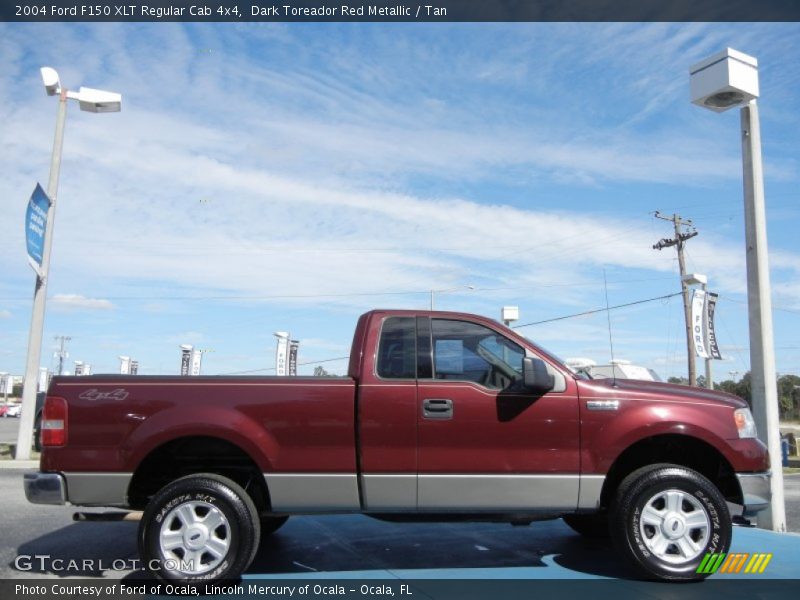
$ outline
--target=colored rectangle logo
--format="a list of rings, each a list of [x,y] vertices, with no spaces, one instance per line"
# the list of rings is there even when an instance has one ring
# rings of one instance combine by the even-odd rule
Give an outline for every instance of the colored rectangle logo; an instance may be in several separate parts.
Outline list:
[[[774,554],[770,553],[710,553],[705,555],[702,561],[698,567],[695,573],[708,575],[717,573],[738,574],[763,574]]]

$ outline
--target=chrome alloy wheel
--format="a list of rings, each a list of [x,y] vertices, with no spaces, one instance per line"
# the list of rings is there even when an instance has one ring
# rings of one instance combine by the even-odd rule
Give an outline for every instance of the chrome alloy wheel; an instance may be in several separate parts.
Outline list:
[[[674,564],[688,562],[698,557],[704,550],[707,544],[711,529],[709,516],[700,501],[688,493],[677,489],[667,489],[660,492],[650,498],[643,506],[640,522],[640,533],[645,544],[650,552],[663,561]]]
[[[162,568],[191,575],[197,575],[210,571],[220,564],[228,552],[231,542],[231,529],[228,520],[221,510],[212,504],[201,501],[188,501],[180,504],[171,510],[162,521],[159,536],[160,549],[165,562]]]

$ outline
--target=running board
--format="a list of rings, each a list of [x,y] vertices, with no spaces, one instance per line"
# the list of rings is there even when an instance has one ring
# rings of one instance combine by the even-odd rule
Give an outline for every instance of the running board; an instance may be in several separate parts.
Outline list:
[[[73,521],[80,522],[107,522],[130,521],[139,521],[143,514],[141,511],[115,511],[113,512],[105,512],[101,513],[89,512],[75,512],[73,515]]]

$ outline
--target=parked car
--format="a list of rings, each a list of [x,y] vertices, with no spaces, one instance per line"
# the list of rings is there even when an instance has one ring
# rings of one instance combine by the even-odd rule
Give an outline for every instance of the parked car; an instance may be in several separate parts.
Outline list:
[[[727,553],[733,533],[729,501],[748,517],[770,506],[770,463],[766,447],[757,439],[754,421],[745,402],[735,396],[705,389],[629,379],[593,379],[577,375],[552,354],[489,318],[459,313],[379,310],[363,314],[356,327],[347,378],[218,376],[208,377],[97,375],[53,378],[43,409],[41,472],[24,474],[25,493],[31,503],[114,506],[143,511],[138,536],[140,558],[155,577],[170,582],[236,579],[254,559],[260,538],[275,531],[293,514],[351,512],[397,521],[444,520],[494,520],[522,524],[561,517],[581,535],[610,535],[619,552],[649,578],[692,581],[707,576],[697,570],[706,555]]]
[[[3,418],[7,417],[8,408],[8,404],[0,404],[0,417],[4,417]]]
[[[615,378],[635,379],[645,381],[653,381],[660,382],[664,380],[652,369],[646,367],[633,364],[629,361],[615,361],[608,365],[598,365],[590,368],[590,375],[594,378]]]
[[[633,364],[628,360],[613,360],[610,364],[604,365],[598,365],[590,359],[580,358],[566,359],[565,364],[576,373],[580,372],[585,374],[593,379],[612,378],[662,382],[663,380],[654,370],[646,367]]]
[[[21,403],[9,403],[6,410],[5,417],[13,417],[17,418],[20,417],[21,411]]]

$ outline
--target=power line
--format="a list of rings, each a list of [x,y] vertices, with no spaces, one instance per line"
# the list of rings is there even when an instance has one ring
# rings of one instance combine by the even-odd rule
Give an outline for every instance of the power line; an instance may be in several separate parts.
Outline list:
[[[610,310],[618,309],[651,302],[659,300],[664,300],[681,295],[680,291],[672,294],[641,300],[623,304],[591,310],[544,320],[514,326],[513,329],[519,329],[525,327],[553,322],[572,318],[594,314]]]
[[[794,314],[800,314],[800,310],[791,309],[782,307],[772,306],[773,310],[783,312]],[[719,297],[723,297],[727,300],[736,303],[741,304],[748,305],[748,301],[734,299],[729,296],[725,295]]]

